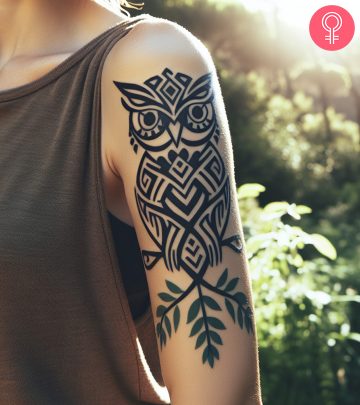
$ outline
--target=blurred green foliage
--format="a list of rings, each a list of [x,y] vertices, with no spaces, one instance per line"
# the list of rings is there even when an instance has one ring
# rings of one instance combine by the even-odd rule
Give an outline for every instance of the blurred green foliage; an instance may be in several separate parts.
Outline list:
[[[331,264],[328,259],[335,260],[337,256],[335,248],[328,239],[318,234],[310,234],[294,223],[300,220],[302,216],[311,213],[311,209],[303,205],[290,204],[282,201],[270,203],[260,208],[256,197],[266,189],[258,184],[246,184],[238,188],[238,196],[251,272],[254,300],[256,307],[256,319],[261,359],[262,391],[264,404],[292,405],[303,404],[341,404],[354,403],[348,395],[348,374],[351,369],[354,350],[348,341],[360,342],[360,334],[350,331],[350,303],[360,303],[360,297],[355,290],[346,286],[346,263]],[[306,260],[303,252],[306,247],[312,247]],[[316,251],[325,257],[320,258]]]
[[[360,115],[360,72],[357,62],[360,57],[360,47],[354,47],[346,53],[316,53],[295,29],[279,21],[275,15],[251,14],[238,2],[219,2],[215,0],[145,0],[144,12],[177,22],[203,41],[211,54],[217,69],[230,127],[234,152],[236,181],[239,186],[239,203],[247,243],[253,287],[259,340],[264,404],[279,405],[356,405],[360,396],[360,319],[359,315],[360,267]],[[301,217],[301,229],[296,225]]]

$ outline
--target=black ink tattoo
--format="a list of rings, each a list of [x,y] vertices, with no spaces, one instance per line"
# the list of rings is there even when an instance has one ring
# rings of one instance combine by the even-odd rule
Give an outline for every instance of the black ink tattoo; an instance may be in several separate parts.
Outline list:
[[[206,288],[224,299],[224,304],[232,319],[242,330],[244,326],[249,333],[253,333],[252,312],[245,293],[235,291],[239,278],[228,279],[228,269],[224,269],[215,286],[203,279],[206,271],[222,262],[222,247],[228,247],[238,253],[242,252],[241,235],[224,237],[230,211],[230,182],[217,147],[220,133],[214,106],[214,96],[211,84],[212,77],[210,72],[195,80],[183,73],[174,73],[167,67],[162,73],[145,81],[143,86],[131,83],[113,82],[123,95],[121,102],[129,112],[129,136],[134,152],[138,152],[140,146],[143,151],[136,181],[135,196],[139,213],[145,228],[157,247],[156,251],[143,250],[142,254],[145,268],[148,272],[162,258],[168,271],[184,270],[193,281],[184,289],[166,279],[168,291],[159,293],[159,297],[167,305],[159,305],[156,312],[159,322],[155,325],[161,348],[172,335],[171,310],[174,333],[178,329],[180,318],[179,305],[195,288],[199,296],[189,307],[186,323],[194,322],[189,337],[197,335],[195,350],[204,345],[202,360],[213,367],[215,359],[219,359],[219,351],[215,345],[223,345],[222,339],[217,331],[227,329],[222,321],[208,311],[221,311],[220,304],[206,293]]]

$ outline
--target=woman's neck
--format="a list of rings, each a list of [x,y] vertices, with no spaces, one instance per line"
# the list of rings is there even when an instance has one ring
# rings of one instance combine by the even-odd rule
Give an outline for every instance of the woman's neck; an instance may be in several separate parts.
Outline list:
[[[0,0],[0,69],[7,64],[16,59],[38,57],[75,51],[95,36],[107,28],[122,20],[122,18],[89,0]]]

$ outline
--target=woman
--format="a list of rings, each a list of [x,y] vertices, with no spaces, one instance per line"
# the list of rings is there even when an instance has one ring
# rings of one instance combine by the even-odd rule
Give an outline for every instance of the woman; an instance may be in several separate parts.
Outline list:
[[[83,0],[0,0],[0,320],[0,404],[155,404],[170,403],[174,405],[256,405],[261,404],[256,339],[252,301],[240,219],[237,207],[231,141],[221,93],[212,59],[201,42],[178,24],[146,14],[134,17],[116,11],[114,2]]]

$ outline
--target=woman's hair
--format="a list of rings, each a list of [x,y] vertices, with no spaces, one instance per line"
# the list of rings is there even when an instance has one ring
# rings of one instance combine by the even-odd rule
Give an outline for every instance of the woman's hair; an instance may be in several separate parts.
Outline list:
[[[94,0],[95,2],[104,7],[118,14],[124,13],[128,16],[130,16],[129,12],[124,8],[129,8],[140,9],[143,7],[144,3],[135,2],[126,0]]]

